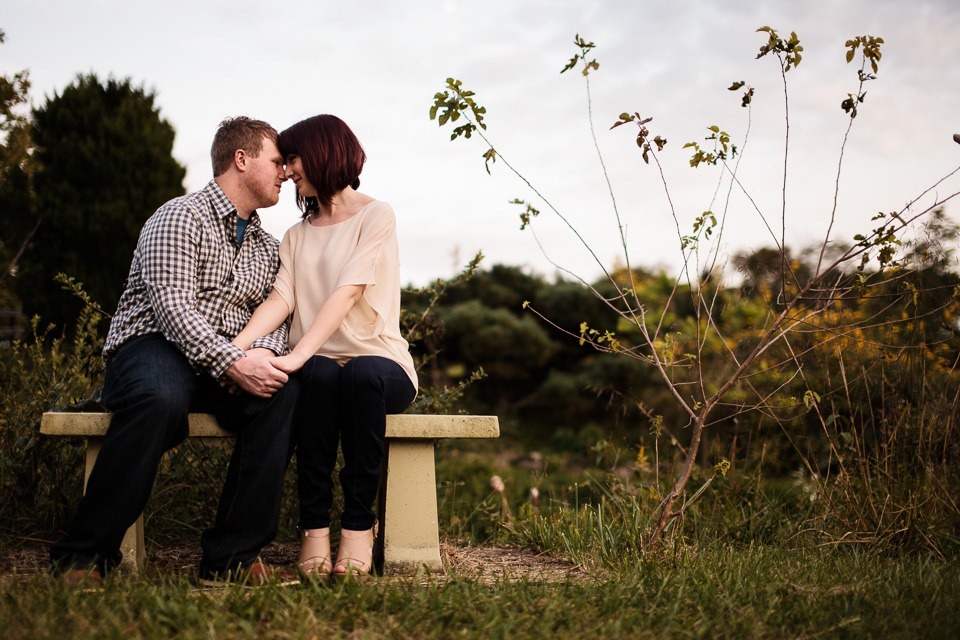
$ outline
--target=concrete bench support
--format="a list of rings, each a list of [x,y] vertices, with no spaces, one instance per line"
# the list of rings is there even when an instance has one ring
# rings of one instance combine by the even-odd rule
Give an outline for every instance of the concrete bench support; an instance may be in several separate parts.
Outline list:
[[[375,560],[382,564],[384,575],[441,570],[434,454],[436,440],[452,438],[494,438],[499,436],[498,420],[495,416],[423,415],[402,414],[387,416],[386,433],[387,447],[378,502],[380,526],[375,548]],[[43,414],[40,431],[45,435],[83,437],[87,440],[84,487],[99,453],[100,445],[109,425],[110,415],[106,413],[61,413],[50,412]],[[146,561],[142,515],[128,530],[121,545],[124,569],[136,573]],[[189,437],[207,439],[230,438],[233,434],[222,429],[210,414],[191,414],[189,418]]]

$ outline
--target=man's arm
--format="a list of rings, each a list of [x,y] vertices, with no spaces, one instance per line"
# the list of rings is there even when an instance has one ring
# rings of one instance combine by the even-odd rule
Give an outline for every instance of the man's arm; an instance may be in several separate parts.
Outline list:
[[[140,255],[143,278],[158,325],[166,338],[177,345],[191,363],[208,371],[213,377],[220,379],[229,368],[234,367],[230,379],[249,392],[261,396],[280,381],[285,382],[287,378],[283,372],[263,366],[263,362],[245,362],[233,367],[240,359],[246,359],[242,350],[218,334],[203,315],[197,310],[198,266],[202,234],[201,224],[194,212],[178,203],[169,205],[150,219],[144,229],[140,243]]]

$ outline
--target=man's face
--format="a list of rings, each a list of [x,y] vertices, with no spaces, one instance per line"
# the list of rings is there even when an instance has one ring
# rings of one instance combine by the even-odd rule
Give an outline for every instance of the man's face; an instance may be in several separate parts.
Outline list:
[[[247,165],[246,180],[250,191],[256,202],[256,208],[266,208],[278,204],[281,185],[285,180],[283,159],[274,141],[266,137],[262,140],[262,147],[257,157],[247,156]]]

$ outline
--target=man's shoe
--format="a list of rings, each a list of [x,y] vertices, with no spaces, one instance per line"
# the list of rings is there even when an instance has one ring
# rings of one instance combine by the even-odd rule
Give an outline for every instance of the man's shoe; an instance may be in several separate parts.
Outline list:
[[[102,588],[104,583],[104,577],[98,569],[93,568],[87,569],[74,569],[61,574],[60,578],[63,583],[69,586],[74,587],[92,589]]]
[[[202,586],[209,587],[223,587],[233,584],[252,587],[273,584],[283,586],[300,583],[295,576],[287,570],[280,567],[271,567],[258,558],[252,562],[223,573],[212,573],[201,577],[199,581]]]

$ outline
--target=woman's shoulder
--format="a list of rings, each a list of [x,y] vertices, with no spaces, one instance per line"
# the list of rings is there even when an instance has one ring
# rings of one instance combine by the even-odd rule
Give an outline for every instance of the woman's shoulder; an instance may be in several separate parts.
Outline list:
[[[362,216],[365,223],[370,223],[379,220],[395,220],[395,213],[391,205],[386,202],[378,200],[371,200],[362,210]]]

